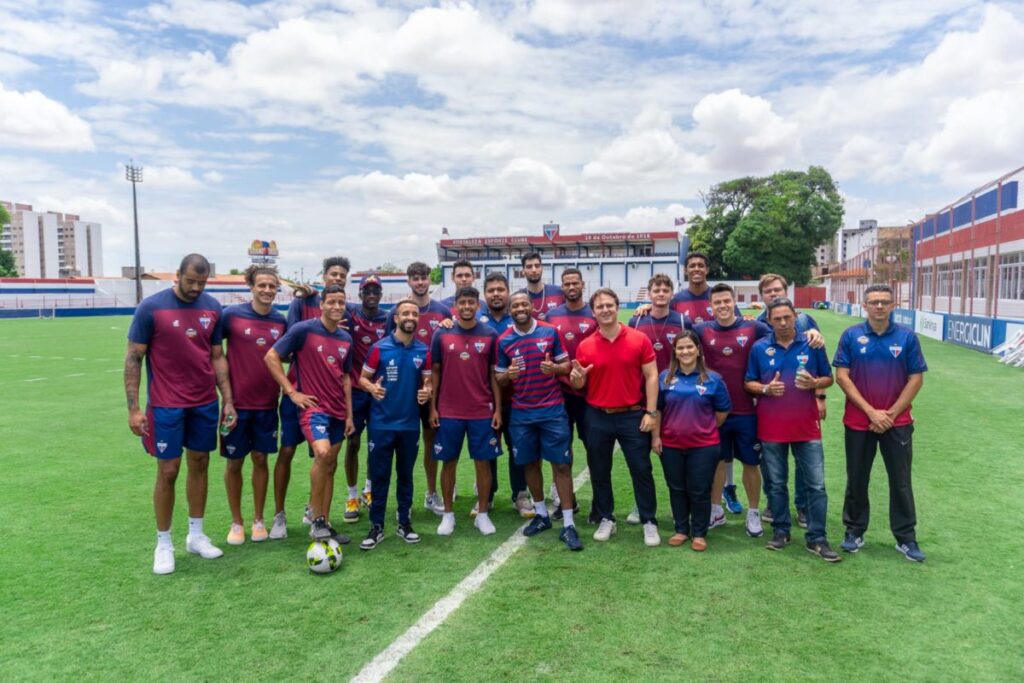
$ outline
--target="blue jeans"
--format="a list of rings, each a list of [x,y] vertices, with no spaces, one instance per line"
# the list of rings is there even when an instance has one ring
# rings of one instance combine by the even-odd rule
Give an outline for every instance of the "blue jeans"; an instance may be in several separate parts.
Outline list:
[[[826,541],[825,526],[827,511],[827,496],[824,484],[824,455],[821,440],[786,443],[762,442],[762,469],[767,491],[768,501],[773,518],[773,531],[789,534],[791,529],[791,520],[788,487],[788,451],[792,450],[798,473],[802,475],[806,490],[808,526],[805,538],[809,542]]]

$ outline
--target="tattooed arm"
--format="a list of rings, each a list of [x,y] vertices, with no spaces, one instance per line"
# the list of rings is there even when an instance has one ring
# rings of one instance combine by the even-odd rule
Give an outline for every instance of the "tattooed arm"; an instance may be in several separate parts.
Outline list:
[[[148,349],[148,345],[128,341],[124,367],[124,382],[127,405],[129,413],[129,428],[136,436],[148,436],[150,431],[146,414],[140,409],[139,396],[142,363]]]

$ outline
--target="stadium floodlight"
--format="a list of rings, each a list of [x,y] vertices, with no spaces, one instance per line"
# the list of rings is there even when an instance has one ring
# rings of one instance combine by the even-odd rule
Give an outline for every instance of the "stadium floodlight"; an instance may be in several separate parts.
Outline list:
[[[135,166],[132,159],[129,163],[125,168],[125,176],[128,181],[132,183],[132,193],[133,197],[135,266],[134,270],[136,286],[136,305],[140,304],[142,299],[142,291],[139,234],[137,203],[136,184],[143,182],[143,168],[140,166]]]

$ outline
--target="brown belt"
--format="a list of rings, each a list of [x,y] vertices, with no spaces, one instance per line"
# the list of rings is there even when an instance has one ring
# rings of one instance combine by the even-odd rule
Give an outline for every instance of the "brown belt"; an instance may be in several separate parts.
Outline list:
[[[597,407],[596,409],[607,414],[617,414],[629,412],[639,411],[643,409],[641,405],[637,404],[635,405],[609,408]]]

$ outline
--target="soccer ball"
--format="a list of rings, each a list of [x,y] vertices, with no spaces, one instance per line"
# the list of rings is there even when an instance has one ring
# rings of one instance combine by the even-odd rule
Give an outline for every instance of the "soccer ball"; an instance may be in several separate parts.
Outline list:
[[[333,572],[341,566],[343,555],[341,546],[335,539],[331,538],[326,540],[315,540],[311,542],[307,550],[306,559],[310,571],[320,574],[328,574]]]

